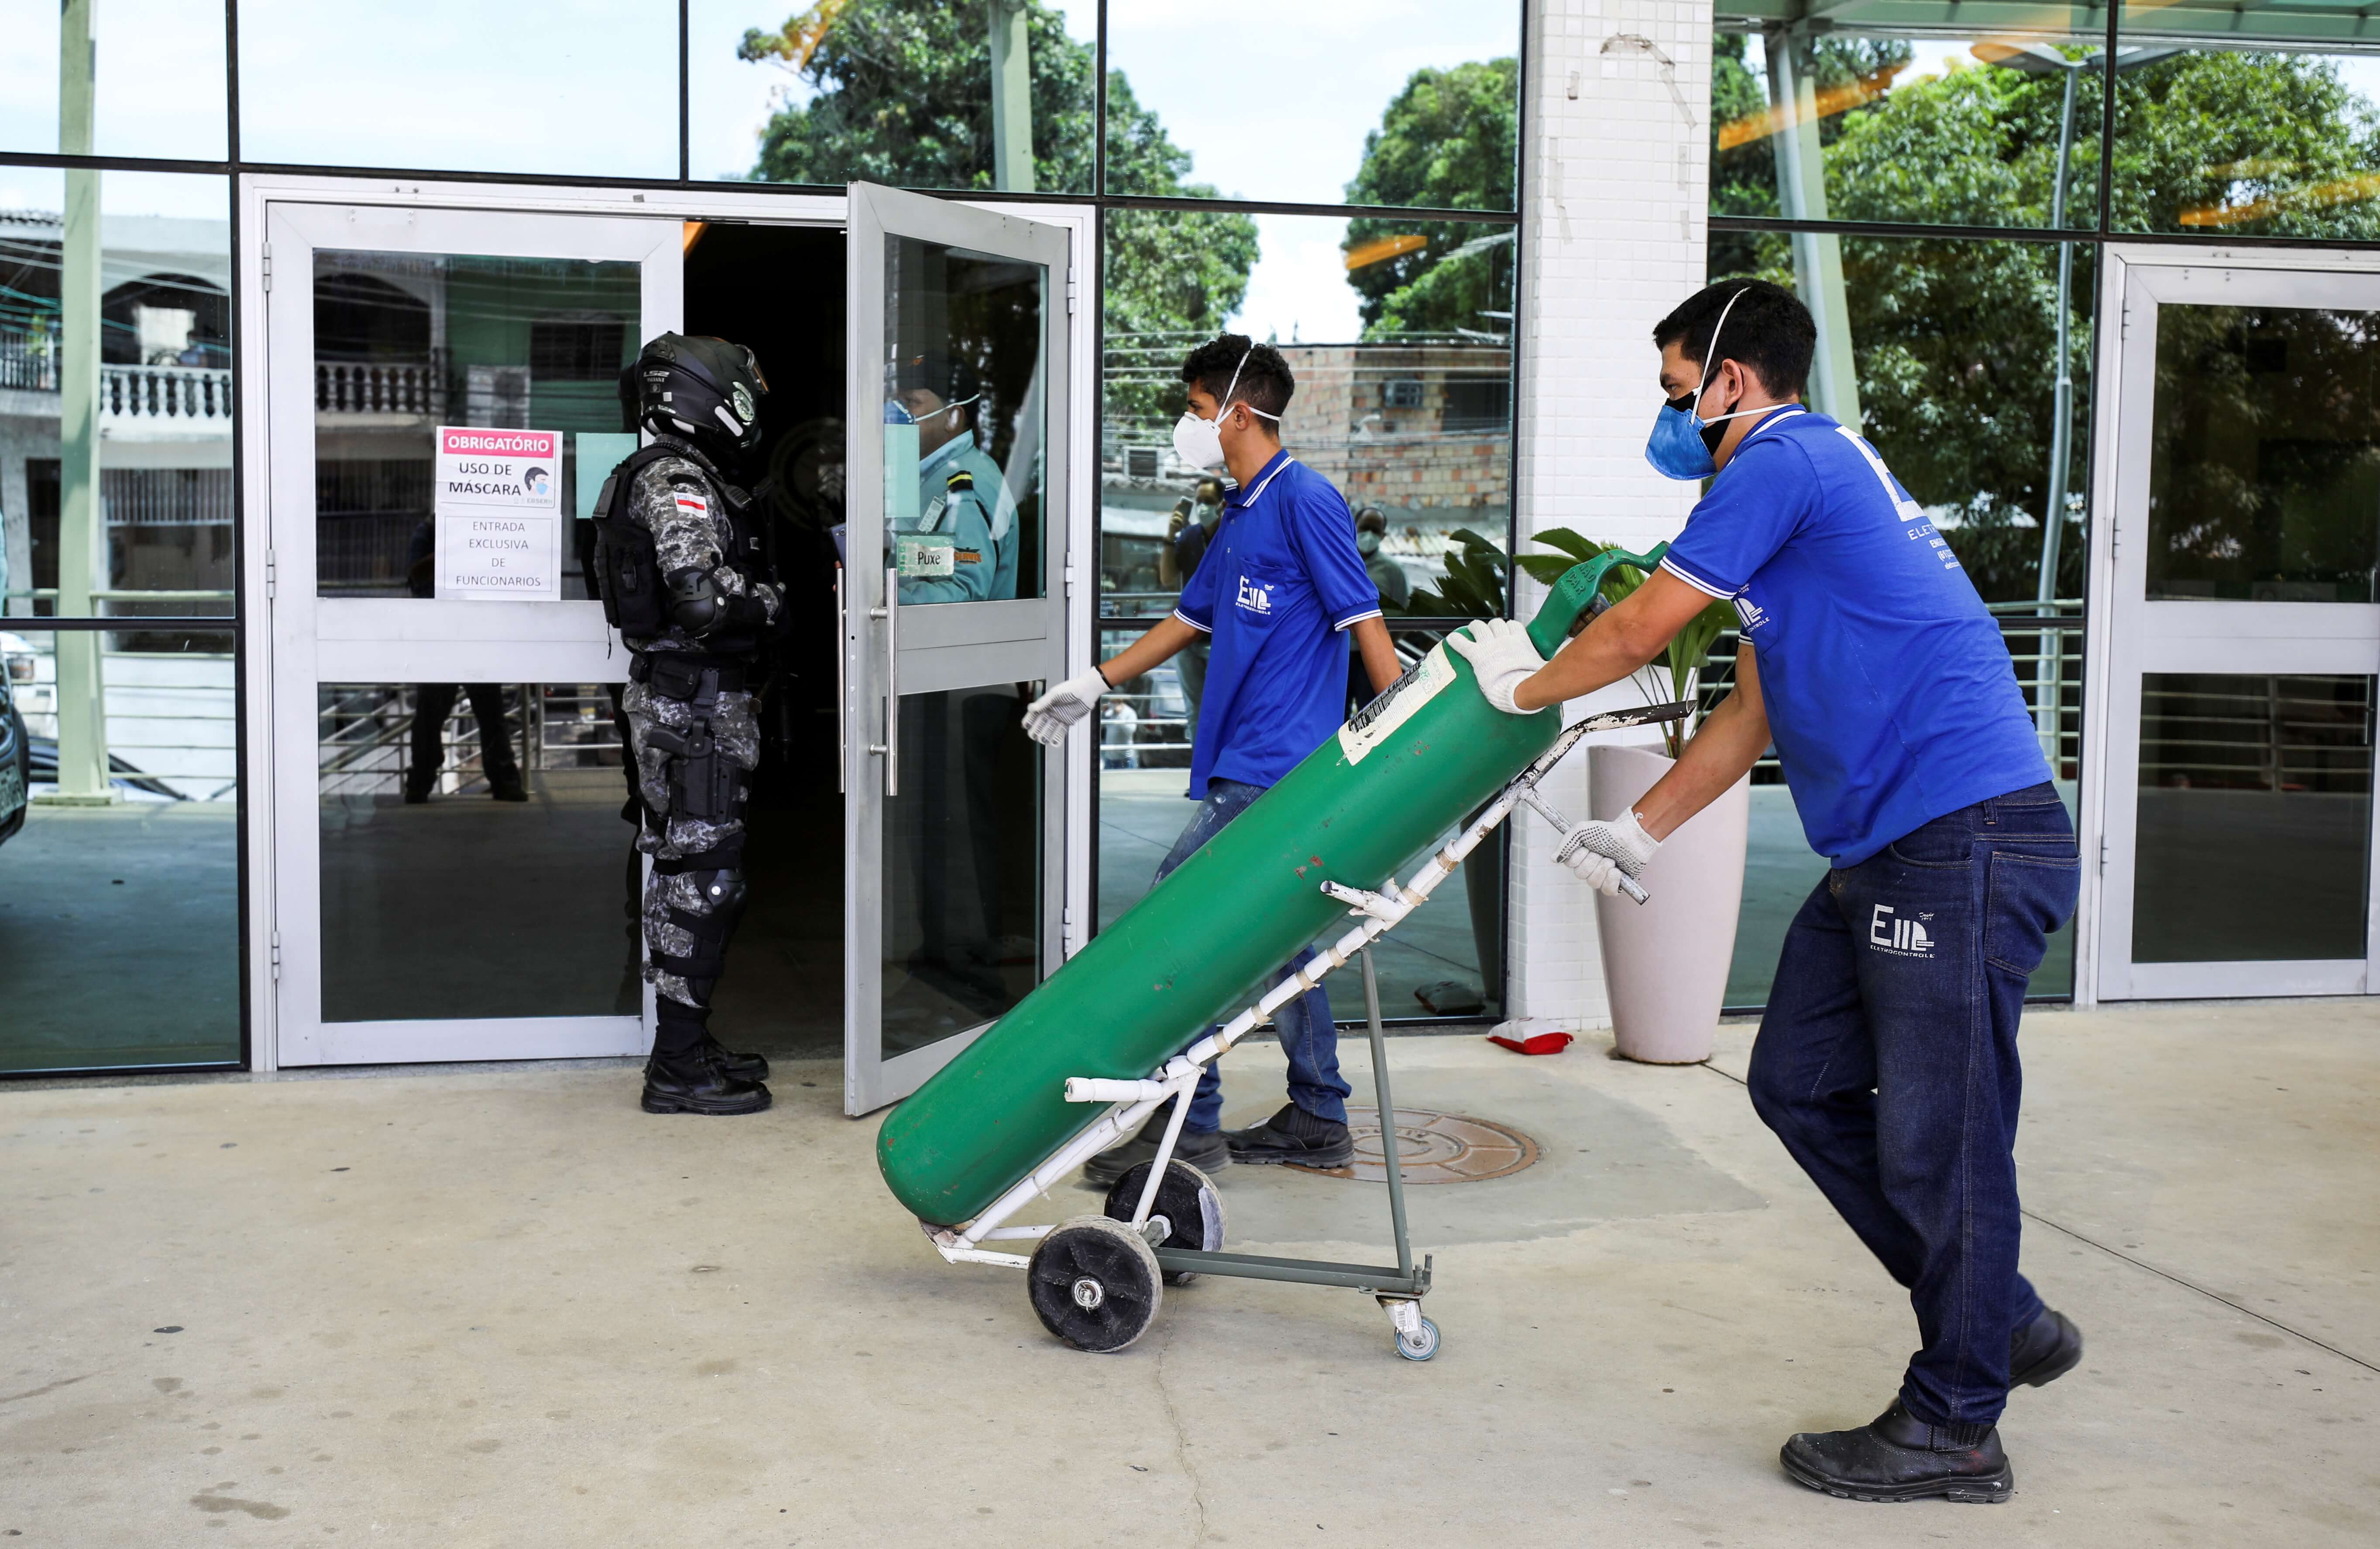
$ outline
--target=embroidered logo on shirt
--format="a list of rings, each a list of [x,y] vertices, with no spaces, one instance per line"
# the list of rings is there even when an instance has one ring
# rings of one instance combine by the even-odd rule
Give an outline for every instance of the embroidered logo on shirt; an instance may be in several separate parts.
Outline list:
[[[1274,610],[1271,587],[1243,575],[1237,582],[1236,606],[1255,614],[1269,616]]]
[[[1868,941],[1871,947],[1896,956],[1924,958],[1933,957],[1933,944],[1922,920],[1931,918],[1930,913],[1917,918],[1899,917],[1891,906],[1875,905]]]

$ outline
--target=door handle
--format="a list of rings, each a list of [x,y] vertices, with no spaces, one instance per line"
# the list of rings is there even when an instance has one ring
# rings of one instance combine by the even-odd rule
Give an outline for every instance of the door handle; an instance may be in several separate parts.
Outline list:
[[[886,660],[885,742],[870,745],[869,751],[885,758],[885,796],[898,797],[898,681],[897,567],[888,567],[885,572],[884,607],[870,609],[870,617],[885,622]]]
[[[837,628],[834,654],[836,671],[838,738],[838,793],[847,791],[847,772],[845,765],[848,743],[847,722],[847,665],[845,659],[847,617],[845,610],[843,567],[838,565],[835,571],[834,591]]]

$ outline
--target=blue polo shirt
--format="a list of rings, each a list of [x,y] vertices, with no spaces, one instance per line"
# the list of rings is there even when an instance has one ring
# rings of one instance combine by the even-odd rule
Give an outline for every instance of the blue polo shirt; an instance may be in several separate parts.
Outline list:
[[[1999,630],[1947,543],[1867,443],[1825,415],[1791,408],[1762,421],[1738,449],[1670,548],[1662,567],[1706,594],[1733,602],[1755,656],[1772,738],[1811,847],[1840,868],[1857,864],[1936,817],[2051,778]]]
[[[1347,502],[1327,480],[1283,453],[1277,453],[1247,485],[1231,493],[1196,570],[1184,585],[1174,616],[1213,636],[1194,742],[1188,796],[1202,800],[1211,777],[1269,787],[1332,735],[1343,722],[1349,651],[1344,630],[1364,619],[1381,616],[1378,589],[1364,566]]]

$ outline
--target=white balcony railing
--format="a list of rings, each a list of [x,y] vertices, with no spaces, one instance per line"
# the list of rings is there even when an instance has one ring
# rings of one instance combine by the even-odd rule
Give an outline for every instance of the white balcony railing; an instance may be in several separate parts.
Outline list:
[[[176,422],[227,429],[234,409],[230,369],[190,366],[145,366],[111,364],[101,367],[101,416],[106,420],[151,423]]]
[[[315,406],[318,412],[335,414],[386,414],[434,418],[443,413],[446,395],[443,367],[432,362],[390,363],[318,361],[315,368]]]

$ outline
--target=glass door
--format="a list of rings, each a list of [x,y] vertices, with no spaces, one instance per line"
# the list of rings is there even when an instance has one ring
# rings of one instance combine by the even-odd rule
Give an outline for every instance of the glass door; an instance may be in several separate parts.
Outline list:
[[[2181,264],[2159,258],[2129,266],[2124,277],[2108,648],[2104,885],[2099,950],[2100,998],[2361,994],[2372,989],[2374,703],[2380,647],[2380,275]]]
[[[679,221],[278,202],[266,217],[270,529],[274,691],[276,1053],[282,1066],[641,1054],[650,1039],[635,905],[642,868],[620,813],[626,790],[614,705],[628,664],[587,586],[591,500],[612,465],[637,444],[619,401],[619,378],[646,337],[678,325],[682,301]]]
[[[905,1096],[1038,983],[1061,957],[1063,760],[1045,757],[1020,727],[1024,703],[1063,672],[1069,234],[1062,228],[857,183],[849,191],[847,529],[842,533],[846,876],[846,1111],[860,1115]]]

